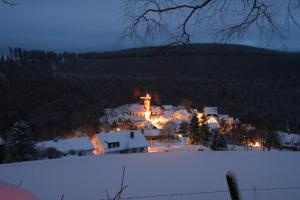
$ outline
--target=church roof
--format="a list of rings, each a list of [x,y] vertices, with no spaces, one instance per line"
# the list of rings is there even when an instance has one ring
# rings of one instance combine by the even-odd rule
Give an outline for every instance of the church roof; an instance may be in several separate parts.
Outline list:
[[[129,108],[129,112],[146,112],[146,110],[143,105],[137,104],[131,104]]]

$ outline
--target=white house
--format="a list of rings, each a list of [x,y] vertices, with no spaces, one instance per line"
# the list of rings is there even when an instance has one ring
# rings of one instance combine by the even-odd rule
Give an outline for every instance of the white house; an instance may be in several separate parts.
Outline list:
[[[219,113],[218,115],[217,107],[204,107],[203,112],[203,113],[206,117],[207,118],[206,122],[209,128],[212,129],[217,129],[219,125]]]
[[[129,108],[129,114],[132,116],[144,117],[146,112],[146,110],[143,105],[137,104],[131,104]]]
[[[300,150],[300,135],[295,134],[291,134],[283,132],[278,131],[277,133],[279,141],[280,144],[282,148],[284,148],[296,150]]]
[[[99,139],[99,141],[103,149],[103,154],[110,153],[130,153],[147,152],[148,150],[148,143],[145,137],[141,131],[131,131],[127,130],[125,131],[116,132],[110,133],[101,133],[97,135]]]
[[[76,137],[74,138],[66,139],[52,140],[40,142],[36,143],[39,148],[47,148],[51,147],[55,148],[60,151],[66,153],[70,151],[70,150],[79,151],[92,152],[93,150],[93,145],[88,137]]]

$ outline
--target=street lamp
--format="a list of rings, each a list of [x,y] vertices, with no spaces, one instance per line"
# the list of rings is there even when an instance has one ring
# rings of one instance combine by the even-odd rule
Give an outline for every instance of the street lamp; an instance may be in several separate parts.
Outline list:
[[[183,146],[183,138],[182,134],[179,134],[178,136],[181,140],[181,146]]]

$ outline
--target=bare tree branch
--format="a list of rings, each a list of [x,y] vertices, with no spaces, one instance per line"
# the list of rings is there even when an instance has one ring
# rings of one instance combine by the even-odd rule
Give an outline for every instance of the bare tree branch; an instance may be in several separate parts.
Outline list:
[[[126,13],[129,25],[124,31],[123,38],[133,38],[143,42],[149,40],[167,38],[171,43],[176,45],[181,44],[187,44],[191,42],[192,33],[191,29],[195,27],[217,29],[216,33],[223,42],[237,37],[243,37],[245,33],[252,29],[256,29],[262,34],[269,35],[272,39],[273,35],[283,36],[283,29],[279,25],[282,19],[276,16],[276,8],[280,7],[280,10],[285,10],[288,14],[289,18],[294,24],[300,28],[298,20],[295,16],[295,11],[299,11],[300,0],[291,0],[287,3],[269,0],[181,0],[127,0]]]
[[[119,200],[121,199],[121,195],[123,192],[128,186],[129,185],[125,185],[124,187],[125,168],[125,165],[124,165],[122,173],[121,185],[120,189],[117,193],[113,198],[110,198],[108,191],[109,190],[105,190],[106,194],[108,200],[114,200],[118,199]]]

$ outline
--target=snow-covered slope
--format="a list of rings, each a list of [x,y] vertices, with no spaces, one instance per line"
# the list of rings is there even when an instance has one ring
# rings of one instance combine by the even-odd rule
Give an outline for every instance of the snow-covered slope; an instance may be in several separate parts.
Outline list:
[[[111,194],[115,193],[120,187],[120,182],[123,165],[126,165],[125,184],[129,185],[125,191],[123,197],[150,195],[222,190],[227,190],[225,175],[228,169],[236,172],[241,188],[286,187],[291,186],[295,187],[300,185],[300,177],[299,173],[300,159],[300,154],[293,152],[218,152],[206,151],[202,152],[196,151],[175,151],[157,154],[135,154],[102,156],[70,157],[54,160],[46,160],[0,165],[0,180],[15,184],[19,183],[22,178],[23,181],[22,187],[32,192],[42,200],[47,200],[60,199],[61,194],[64,194],[64,200],[98,200],[106,197],[105,188]],[[277,191],[256,191],[256,199],[298,199],[300,196],[300,190],[281,190]],[[229,199],[229,193],[214,193],[207,194],[183,196],[163,197],[155,199],[170,199],[174,200],[185,199],[207,199],[216,200]],[[244,200],[253,200],[254,196],[254,191],[242,192]]]

